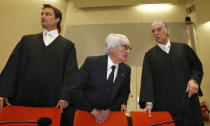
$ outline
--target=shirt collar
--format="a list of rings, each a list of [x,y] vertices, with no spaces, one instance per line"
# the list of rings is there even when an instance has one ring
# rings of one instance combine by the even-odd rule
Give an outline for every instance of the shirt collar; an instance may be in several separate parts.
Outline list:
[[[108,56],[108,68],[111,68],[111,66],[115,65],[117,69],[118,68],[119,64],[114,64],[109,55]]]
[[[57,29],[50,31],[46,31],[48,30],[44,29],[43,34],[43,36],[46,36],[48,34],[54,38],[57,38],[55,37],[59,36],[58,30]]]
[[[158,43],[157,43],[160,48],[165,51],[168,50],[169,52],[171,45],[169,38],[168,41],[166,44],[167,45],[165,45]]]

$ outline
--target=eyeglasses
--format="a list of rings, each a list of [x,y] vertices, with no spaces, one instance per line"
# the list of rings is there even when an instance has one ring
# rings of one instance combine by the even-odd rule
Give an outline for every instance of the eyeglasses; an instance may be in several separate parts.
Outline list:
[[[122,47],[126,50],[132,50],[132,48],[128,45],[122,44]]]

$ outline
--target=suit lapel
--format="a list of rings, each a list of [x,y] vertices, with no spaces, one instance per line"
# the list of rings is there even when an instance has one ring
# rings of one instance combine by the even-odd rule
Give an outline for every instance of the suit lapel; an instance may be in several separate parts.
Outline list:
[[[107,64],[108,60],[107,62],[108,58],[108,55],[104,55],[101,61],[102,71],[103,76],[106,81],[107,79]]]
[[[169,55],[173,55],[174,49],[174,44],[175,43],[171,42],[171,47],[170,48]]]
[[[119,81],[120,81],[124,74],[123,71],[122,64],[119,64],[118,73],[117,71],[117,76],[114,82],[114,85],[117,85]]]
[[[41,46],[44,47],[46,47],[44,43],[43,37],[43,33],[40,33],[36,36],[38,36],[38,41],[39,41]]]

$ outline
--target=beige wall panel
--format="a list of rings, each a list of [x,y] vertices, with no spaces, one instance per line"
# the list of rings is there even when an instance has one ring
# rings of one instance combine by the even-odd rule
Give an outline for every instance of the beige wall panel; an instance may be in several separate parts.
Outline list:
[[[209,15],[210,9],[209,5],[210,7],[210,0],[194,0],[195,2],[196,11],[197,15],[197,19],[199,24],[204,23],[208,21],[210,21],[210,16]]]
[[[105,40],[108,34],[111,33],[120,33],[126,35],[130,41],[132,48],[132,49],[128,57],[127,65],[141,66],[143,61],[143,59],[145,52],[156,44],[153,40],[151,33],[151,24],[149,23],[127,23],[125,24],[103,24],[81,25],[70,25],[66,27],[66,31],[65,35],[66,37],[74,42],[77,50],[77,57],[79,65],[82,65],[84,61],[87,56],[99,55],[103,55],[105,51]],[[187,42],[186,32],[185,25],[184,23],[175,22],[173,23],[168,23],[170,30],[171,34],[170,35],[171,41],[183,42]]]

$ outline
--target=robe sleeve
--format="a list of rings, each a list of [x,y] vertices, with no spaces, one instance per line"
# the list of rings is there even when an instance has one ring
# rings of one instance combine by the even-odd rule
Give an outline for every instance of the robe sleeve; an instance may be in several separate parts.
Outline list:
[[[141,108],[145,108],[146,104],[146,102],[152,102],[154,103],[153,85],[153,78],[152,67],[149,53],[147,52],[144,57],[143,66],[142,73],[141,82],[141,86],[139,100],[139,104]]]
[[[187,55],[188,57],[188,61],[190,62],[188,62],[190,67],[190,71],[188,80],[193,79],[196,81],[199,86],[200,87],[203,75],[203,71],[202,64],[198,57],[192,49],[193,48],[191,48],[187,45],[185,46]],[[199,92],[198,92],[201,97],[203,95],[201,90],[199,87]]]
[[[65,100],[69,100],[67,101],[71,102],[71,100],[69,92],[70,86],[73,82],[74,79],[76,75],[77,70],[78,72],[78,67],[76,55],[76,50],[74,44],[72,45],[74,46],[69,46],[71,47],[67,50],[70,50],[65,68],[64,77],[61,93],[60,95],[60,99]]]
[[[196,82],[200,85],[201,81],[202,81],[203,73],[202,64],[199,59],[198,57],[192,49],[191,47],[190,49],[190,47],[186,45],[187,54],[189,62],[190,70],[190,72],[189,79],[193,79],[197,81]]]
[[[76,105],[79,109],[85,110],[89,112],[90,112],[94,109],[86,98],[84,94],[85,86],[88,82],[89,76],[91,72],[90,67],[88,62],[88,58],[87,58],[77,74],[76,78],[74,82],[71,86],[70,91],[71,97],[73,101],[74,105],[75,103]]]
[[[3,97],[13,97],[15,92],[16,86],[15,84],[17,80],[18,72],[19,61],[21,53],[24,40],[24,36],[21,40],[16,46],[10,56],[0,76],[0,96]]]

